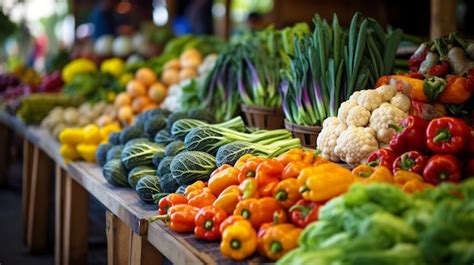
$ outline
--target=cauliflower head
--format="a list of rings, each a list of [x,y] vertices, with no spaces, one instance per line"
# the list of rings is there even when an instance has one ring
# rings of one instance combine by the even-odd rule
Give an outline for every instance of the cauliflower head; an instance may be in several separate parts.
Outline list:
[[[350,126],[361,127],[363,127],[367,125],[369,121],[371,115],[370,111],[369,111],[363,107],[357,105],[352,107],[349,112],[346,119],[346,124]]]
[[[371,153],[379,149],[378,141],[373,135],[371,128],[367,128],[350,126],[346,130],[342,132],[337,140],[335,149],[334,150],[335,154],[342,160],[352,165],[363,163],[366,163],[368,158]]]
[[[364,91],[355,91],[350,97],[348,101],[354,103],[352,104],[357,104],[358,98],[363,92]]]
[[[387,102],[391,100],[391,98],[393,98],[397,91],[396,87],[393,85],[383,85],[375,89],[381,95],[384,102]]]
[[[374,110],[370,118],[370,128],[376,131],[377,138],[381,143],[386,144],[388,143],[395,132],[393,129],[388,128],[388,124],[399,124],[400,121],[405,118],[408,114],[400,109],[388,103],[383,103],[380,107]]]
[[[331,117],[326,119],[323,123],[323,129],[319,134],[317,140],[317,147],[321,152],[321,156],[326,159],[336,162],[340,161],[339,157],[336,155],[334,151],[338,137],[348,127],[344,123],[340,122],[337,117]]]
[[[363,107],[370,111],[371,111],[379,107],[383,102],[382,95],[378,92],[375,90],[365,90],[358,96],[357,101],[358,105]]]
[[[393,97],[391,98],[390,103],[392,105],[402,110],[402,111],[407,112],[409,111],[411,106],[411,102],[410,98],[402,93],[398,93]]]
[[[342,103],[341,104],[338,111],[338,115],[337,116],[340,122],[345,123],[350,110],[355,106],[356,106],[356,102],[352,101],[349,100]]]

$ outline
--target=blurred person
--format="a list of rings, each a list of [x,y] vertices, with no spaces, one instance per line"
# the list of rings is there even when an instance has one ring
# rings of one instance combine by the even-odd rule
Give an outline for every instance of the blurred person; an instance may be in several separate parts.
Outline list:
[[[94,40],[98,39],[101,35],[115,35],[115,27],[116,29],[114,6],[116,1],[112,0],[102,0],[92,11],[90,17],[90,21],[94,26],[92,36]]]
[[[192,33],[197,34],[202,34],[206,35],[213,34],[213,21],[212,12],[213,0],[194,0],[189,3],[186,9],[185,14],[188,20]]]

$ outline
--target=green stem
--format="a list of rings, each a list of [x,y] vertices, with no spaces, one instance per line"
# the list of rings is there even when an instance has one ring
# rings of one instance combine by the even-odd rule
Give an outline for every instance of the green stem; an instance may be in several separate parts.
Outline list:
[[[300,188],[299,192],[302,193],[309,191],[310,191],[310,188],[306,186],[304,186]]]
[[[254,178],[255,176],[255,171],[251,170],[247,171],[246,177],[249,178]]]
[[[367,164],[367,165],[371,167],[375,167],[379,165],[379,160],[375,160],[370,162]]]
[[[244,218],[248,220],[249,219],[250,219],[251,214],[249,210],[247,209],[243,209],[241,212],[241,214]]]
[[[393,129],[397,132],[402,132],[405,128],[401,126],[398,126],[394,124],[390,124],[389,123],[388,128]]]
[[[279,201],[284,201],[288,199],[288,194],[287,192],[283,190],[280,190],[276,193],[275,198]]]
[[[212,230],[213,226],[214,228],[214,224],[212,220],[207,220],[204,222],[204,226],[203,226],[205,230],[209,231]]]
[[[312,208],[301,205],[296,205],[292,206],[289,210],[290,212],[295,210],[299,210],[301,212],[301,216],[304,218],[306,218],[311,210],[311,209]]]
[[[444,142],[448,141],[451,137],[450,131],[447,129],[442,129],[438,130],[436,135],[433,139],[433,142]]]
[[[410,158],[406,156],[405,155],[402,159],[401,164],[401,168],[405,170],[408,170],[414,166],[414,161]]]
[[[148,217],[148,222],[151,223],[156,222],[154,221],[162,220],[169,221],[170,219],[169,215],[165,214],[167,215],[161,215],[153,216],[149,218]]]
[[[236,250],[239,249],[240,249],[241,243],[239,240],[235,239],[231,240],[230,244],[231,248]]]
[[[270,246],[270,251],[273,253],[278,253],[282,251],[283,249],[283,248],[280,242],[276,241],[272,241],[271,245]]]

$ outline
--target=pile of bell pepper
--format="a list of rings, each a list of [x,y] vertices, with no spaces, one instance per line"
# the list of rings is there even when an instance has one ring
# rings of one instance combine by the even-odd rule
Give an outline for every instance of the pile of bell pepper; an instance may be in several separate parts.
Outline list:
[[[412,173],[410,178],[404,177],[400,179],[409,180],[407,183],[394,182],[401,185],[408,185],[402,189],[409,191],[418,190],[447,181],[456,183],[465,178],[474,176],[474,138],[471,133],[471,128],[461,119],[450,117],[437,118],[429,121],[413,116],[408,116],[398,125],[390,125],[396,132],[390,142],[389,147],[381,149],[371,154],[368,159],[368,165],[358,167],[355,175],[362,177],[373,174],[382,175],[394,173],[394,180],[401,170],[405,174]]]
[[[250,155],[244,155],[233,165],[224,165],[212,172],[208,182],[198,181],[188,186],[183,194],[170,194],[159,201],[159,215],[152,217],[149,221],[164,220],[173,231],[180,233],[193,233],[199,239],[210,241],[221,240],[220,247],[222,254],[236,260],[242,260],[257,252],[272,260],[277,260],[289,251],[297,247],[299,234],[308,224],[317,220],[319,209],[326,201],[347,191],[356,178],[351,171],[339,165],[323,159],[313,150],[293,149],[275,158],[266,158]]]

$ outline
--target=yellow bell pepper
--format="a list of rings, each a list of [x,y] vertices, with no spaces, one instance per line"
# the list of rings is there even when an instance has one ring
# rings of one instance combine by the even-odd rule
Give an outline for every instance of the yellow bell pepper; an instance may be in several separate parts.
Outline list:
[[[93,72],[98,71],[94,62],[88,59],[83,58],[79,58],[72,61],[67,64],[63,69],[62,73],[62,77],[65,83],[68,83],[72,81],[75,75],[83,73]]]
[[[100,135],[102,139],[103,140],[109,137],[110,134],[114,132],[118,132],[122,130],[121,129],[120,126],[116,123],[115,122],[104,126],[100,128]]]
[[[70,163],[69,162],[80,158],[80,154],[77,152],[75,147],[67,144],[62,144],[60,148],[60,154],[63,158],[66,163]]]
[[[101,67],[101,72],[108,73],[109,73],[115,76],[116,77],[118,77],[123,73],[124,69],[124,63],[122,59],[118,58],[113,58],[105,60],[101,63],[100,69]]]
[[[252,255],[256,251],[257,247],[257,234],[248,220],[241,220],[237,221],[229,226],[223,231],[221,244],[220,245],[220,249],[222,254],[231,258],[234,260],[242,260]]]
[[[325,201],[337,196],[347,191],[349,187],[354,181],[355,178],[351,171],[341,166],[334,163],[324,163],[317,166],[303,169],[297,179],[300,186],[300,192],[304,199],[312,201]]]
[[[83,143],[90,144],[95,144],[95,145],[99,144],[102,140],[101,133],[100,135],[100,130],[98,126],[94,124],[92,124],[85,126],[83,129],[84,135],[84,139]]]
[[[73,146],[75,146],[80,143],[84,142],[84,132],[82,128],[66,128],[61,131],[59,135],[59,139],[62,144],[67,144]]]
[[[96,156],[96,151],[98,146],[95,144],[80,144],[76,146],[77,151],[84,160],[88,162],[95,162]]]

